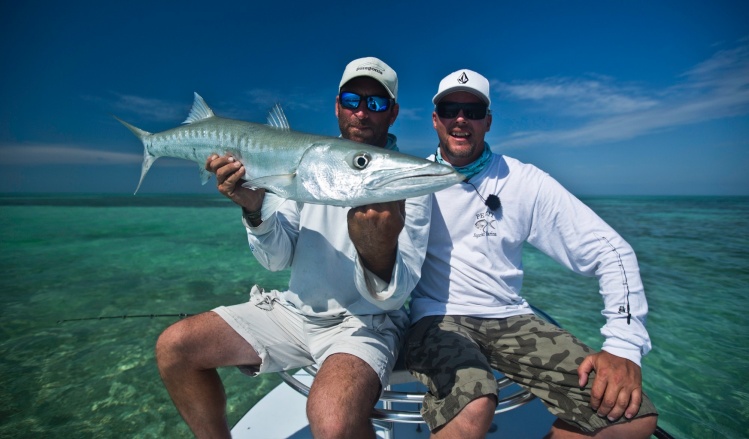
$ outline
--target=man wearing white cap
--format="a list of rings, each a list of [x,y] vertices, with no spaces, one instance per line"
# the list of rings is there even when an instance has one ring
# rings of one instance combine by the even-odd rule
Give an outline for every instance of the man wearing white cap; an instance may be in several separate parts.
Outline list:
[[[216,174],[219,191],[242,207],[242,218],[253,254],[262,265],[274,271],[292,267],[288,291],[279,292],[253,287],[249,302],[217,309],[180,321],[166,330],[157,341],[157,360],[161,376],[178,410],[197,437],[230,437],[225,415],[225,397],[216,367],[236,366],[249,375],[293,369],[315,364],[320,367],[307,401],[307,415],[313,435],[320,438],[360,438],[375,437],[369,417],[383,386],[387,383],[409,322],[402,305],[418,281],[426,247],[432,198],[425,196],[398,202],[362,206],[351,209],[286,201],[272,217],[262,221],[259,214],[265,191],[242,188],[243,165],[228,156],[208,158],[206,169]],[[335,109],[342,137],[396,151],[396,137],[387,133],[398,114],[396,72],[377,58],[361,58],[348,63],[339,85]]]
[[[507,156],[492,153],[484,138],[492,123],[489,80],[474,71],[463,69],[444,77],[434,98],[433,124],[440,142],[432,159],[451,165],[467,176],[464,182],[433,194],[431,231],[421,279],[412,295],[410,307],[412,325],[406,343],[406,366],[430,389],[421,411],[435,438],[484,438],[490,427],[497,402],[497,386],[491,369],[496,369],[543,400],[551,412],[558,418],[547,438],[582,437],[648,438],[655,429],[658,416],[654,406],[642,391],[640,360],[652,348],[645,324],[647,305],[634,250],[607,224],[545,172]],[[567,332],[536,317],[520,291],[523,277],[522,248],[526,241],[570,269],[585,276],[597,276],[605,307],[606,324],[601,331],[605,339],[602,352],[597,353]]]

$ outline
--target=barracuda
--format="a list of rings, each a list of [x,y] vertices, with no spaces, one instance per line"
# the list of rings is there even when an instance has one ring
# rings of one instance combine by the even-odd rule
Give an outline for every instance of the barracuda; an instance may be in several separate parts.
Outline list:
[[[303,133],[291,130],[281,107],[276,105],[268,115],[268,125],[264,125],[215,116],[203,99],[196,93],[193,106],[183,126],[157,133],[149,133],[116,118],[142,141],[144,148],[144,158],[140,180],[135,192],[139,190],[144,178],[154,161],[160,157],[174,157],[197,162],[203,184],[207,182],[211,174],[202,167],[210,154],[230,154],[245,165],[244,187],[263,188],[267,190],[261,216],[266,219],[286,199],[307,203],[343,206],[354,206],[398,200],[432,193],[462,181],[464,177],[450,167],[405,154],[344,139]]]

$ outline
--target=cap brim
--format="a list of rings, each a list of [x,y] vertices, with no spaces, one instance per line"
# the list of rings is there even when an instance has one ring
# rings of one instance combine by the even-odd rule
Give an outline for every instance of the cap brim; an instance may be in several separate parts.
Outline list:
[[[441,92],[435,95],[432,100],[434,105],[435,105],[445,96],[449,94],[462,91],[470,93],[478,97],[488,106],[490,105],[490,101],[488,97],[474,88],[462,86],[455,86]]]
[[[396,99],[393,93],[388,87],[386,83],[377,77],[369,75],[363,74],[349,78],[346,78],[345,82],[342,82],[339,87],[339,91],[349,82],[354,79],[363,77],[370,78],[376,81],[381,84],[388,94],[390,98]]]

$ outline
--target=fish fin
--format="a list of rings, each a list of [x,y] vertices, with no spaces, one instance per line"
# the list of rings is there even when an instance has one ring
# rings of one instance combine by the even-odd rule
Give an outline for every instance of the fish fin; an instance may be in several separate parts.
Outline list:
[[[182,124],[189,124],[215,116],[211,108],[207,105],[203,99],[199,94],[195,92],[194,95],[195,97],[193,105],[187,118]]]
[[[144,179],[144,178],[151,166],[158,157],[153,155],[149,153],[147,147],[144,150],[144,160],[142,166],[142,170],[140,179],[135,191],[133,195],[137,194],[137,193]]]
[[[250,189],[259,188],[263,188],[283,198],[289,198],[291,194],[290,194],[289,189],[294,183],[295,174],[282,174],[280,175],[272,175],[249,180],[242,184],[242,186]]]
[[[286,199],[277,195],[272,193],[266,192],[264,198],[263,204],[261,208],[261,220],[265,221],[276,212],[281,205]]]
[[[153,163],[158,157],[150,153],[148,149],[150,142],[149,136],[151,136],[151,133],[140,129],[126,122],[115,116],[112,116],[121,123],[140,139],[144,146],[144,158],[141,175],[138,185],[135,190],[134,195],[138,192],[144,178]]]
[[[285,114],[280,104],[276,103],[270,111],[267,117],[267,125],[280,130],[285,131],[290,131],[290,126]]]
[[[112,116],[130,130],[133,134],[137,136],[141,141],[148,136],[150,136],[152,133],[146,131],[138,128],[124,121],[116,116]]]
[[[204,166],[199,164],[198,167],[201,180],[201,184],[204,185],[207,183],[210,178],[212,174],[204,168]]]

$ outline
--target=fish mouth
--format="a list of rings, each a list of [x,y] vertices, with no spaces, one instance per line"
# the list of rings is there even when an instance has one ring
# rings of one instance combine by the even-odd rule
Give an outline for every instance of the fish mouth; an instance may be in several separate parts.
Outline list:
[[[373,173],[367,184],[368,188],[375,189],[394,186],[396,184],[401,188],[405,187],[417,189],[422,188],[439,187],[440,189],[462,181],[465,177],[450,167],[433,163],[427,163],[425,164],[398,170],[390,169],[385,169],[379,170]]]

